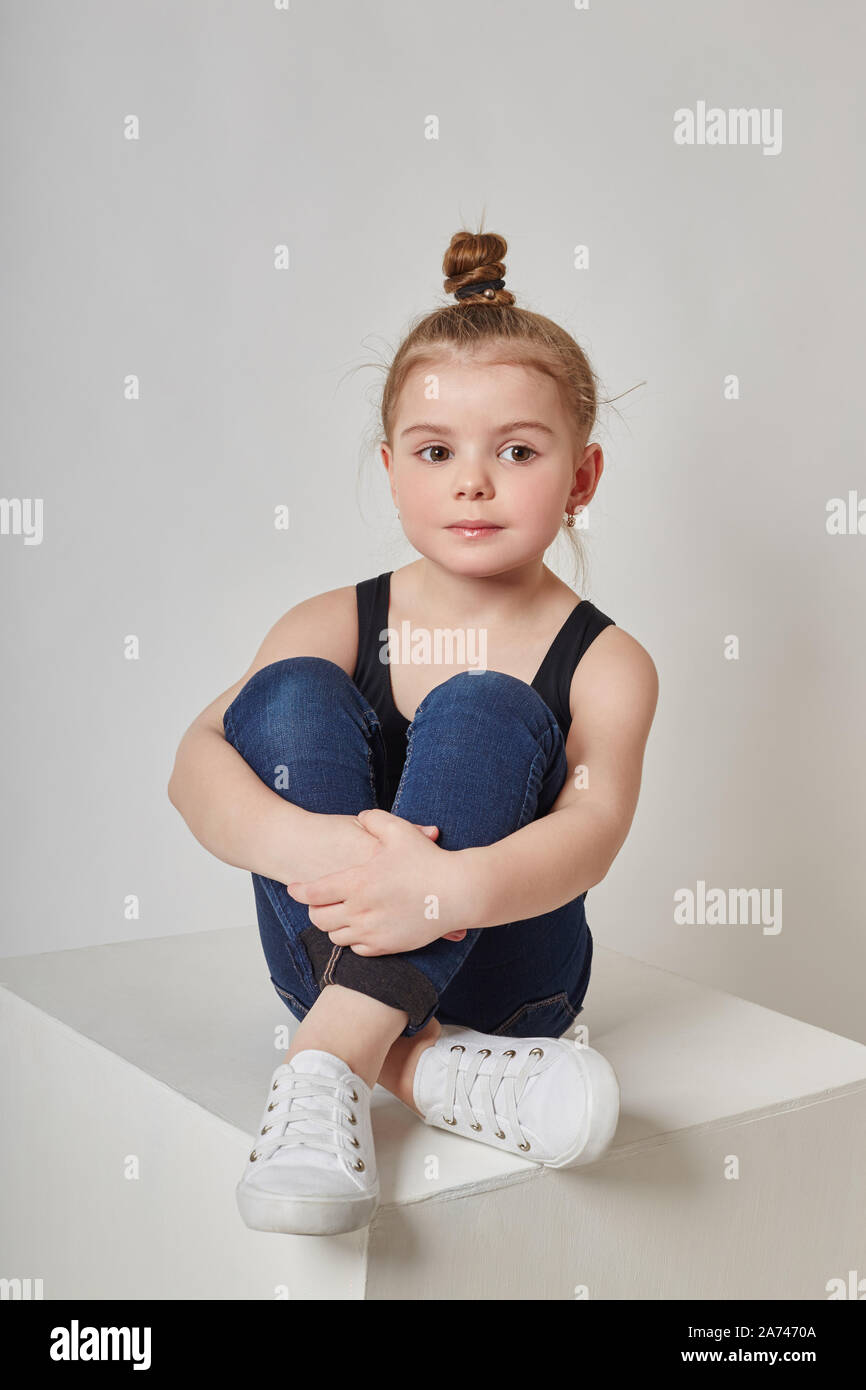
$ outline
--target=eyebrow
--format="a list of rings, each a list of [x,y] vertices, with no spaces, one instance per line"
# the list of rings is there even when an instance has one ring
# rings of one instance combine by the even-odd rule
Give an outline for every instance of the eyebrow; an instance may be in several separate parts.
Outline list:
[[[528,420],[516,420],[502,425],[496,429],[495,433],[499,434],[506,433],[521,429],[533,429],[542,431],[552,436],[555,432],[547,425],[540,421]],[[426,422],[413,425],[401,431],[401,438],[418,431],[443,435],[454,434],[453,429],[446,425]]]

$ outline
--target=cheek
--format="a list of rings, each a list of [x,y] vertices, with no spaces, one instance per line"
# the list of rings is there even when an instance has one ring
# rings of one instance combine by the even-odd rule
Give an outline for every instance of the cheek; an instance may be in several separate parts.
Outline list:
[[[560,510],[563,487],[560,479],[546,474],[537,474],[521,478],[514,490],[514,497],[519,506],[526,506],[528,520],[536,520],[540,523],[546,522],[551,514]]]
[[[440,503],[443,495],[441,479],[437,482],[433,475],[417,472],[405,477],[398,486],[401,499],[405,504],[406,510],[419,515],[438,499]]]

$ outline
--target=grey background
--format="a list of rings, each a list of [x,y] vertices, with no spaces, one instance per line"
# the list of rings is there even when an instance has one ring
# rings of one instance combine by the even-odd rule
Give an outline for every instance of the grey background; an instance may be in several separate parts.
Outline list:
[[[3,954],[12,955],[255,922],[250,876],[202,850],[165,796],[176,745],[194,715],[243,673],[270,624],[300,599],[411,561],[371,440],[382,373],[361,363],[390,358],[411,318],[443,301],[441,259],[453,231],[479,221],[508,238],[507,279],[522,305],[551,315],[578,337],[611,396],[630,391],[598,423],[607,466],[590,513],[590,597],[652,653],[662,685],[634,827],[607,879],[586,904],[596,942],[863,1041],[864,535],[828,536],[826,502],[866,486],[862,449],[862,9],[785,3],[539,3],[290,3],[49,3],[2,8],[3,497],[44,499],[43,543],[2,534]],[[701,102],[783,110],[783,149],[674,145],[673,111]],[[702,879],[710,886],[782,889],[784,928],[676,926],[673,893]],[[573,269],[573,247],[590,246],[590,270]],[[741,399],[722,398],[726,374],[739,375]],[[273,269],[274,246],[289,246],[290,270]],[[139,375],[141,399],[123,399],[127,374]],[[289,531],[274,530],[273,509],[290,507]],[[740,638],[740,660],[722,655],[728,633]],[[130,113],[142,123],[137,142],[122,137]],[[139,637],[140,660],[123,658],[127,635]],[[440,118],[439,140],[423,136],[428,115]],[[138,920],[123,913],[128,894],[140,897]]]

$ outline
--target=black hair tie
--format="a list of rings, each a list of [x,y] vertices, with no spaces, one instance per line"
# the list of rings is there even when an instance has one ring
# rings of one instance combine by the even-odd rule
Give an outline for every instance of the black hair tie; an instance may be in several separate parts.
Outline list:
[[[458,288],[454,293],[458,300],[466,297],[472,294],[483,293],[486,298],[492,299],[494,291],[504,288],[505,280],[501,278],[495,280],[480,282],[476,282]]]

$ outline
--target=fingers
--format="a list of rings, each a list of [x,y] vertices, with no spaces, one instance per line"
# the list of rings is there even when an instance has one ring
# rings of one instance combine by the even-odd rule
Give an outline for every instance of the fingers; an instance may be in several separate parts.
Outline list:
[[[353,929],[346,925],[336,928],[319,928],[325,931],[332,943],[339,946],[353,946],[359,943]]]
[[[347,911],[345,903],[337,903],[325,906],[320,905],[308,909],[308,914],[311,924],[330,934],[339,930],[350,930],[346,921]],[[344,944],[340,942],[335,944]]]

